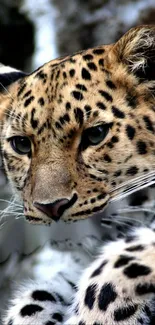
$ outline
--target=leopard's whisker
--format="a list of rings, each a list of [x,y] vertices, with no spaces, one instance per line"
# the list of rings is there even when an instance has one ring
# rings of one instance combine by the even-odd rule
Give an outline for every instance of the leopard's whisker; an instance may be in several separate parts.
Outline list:
[[[23,219],[24,218],[24,214],[20,213],[17,215],[16,215],[15,219],[18,220],[19,219]]]
[[[136,221],[128,217],[124,216],[116,215],[116,217],[115,215],[113,219],[112,216],[111,216],[107,218],[102,218],[101,223],[102,226],[105,226],[104,221],[110,221],[112,222],[110,226],[107,227],[111,227],[114,224],[123,225],[127,225],[127,222],[131,222],[131,225],[133,221],[133,227],[135,222],[141,225],[145,224],[144,223],[143,220],[137,219],[136,220]]]
[[[11,99],[15,99],[13,97],[6,87],[0,82],[0,84],[2,87],[8,94]]]
[[[11,216],[15,217],[22,213],[23,209],[23,207],[19,202],[18,200],[17,202],[16,196],[12,196],[10,200],[2,199],[0,199],[0,202],[6,203],[7,205],[7,207],[2,210],[0,210],[0,218],[1,220],[6,218],[7,216]]]
[[[110,193],[111,193],[117,190],[118,189],[123,187],[131,183],[132,184],[141,180],[147,180],[149,176],[150,177],[155,176],[155,170],[153,170],[149,172],[134,178],[128,180],[122,183],[116,187],[111,190]]]
[[[112,202],[120,200],[132,194],[133,193],[143,189],[152,185],[155,183],[155,181],[151,181],[147,183],[145,183],[142,185],[137,184],[136,186],[133,187],[135,188],[131,187],[131,189],[129,188],[123,192],[122,191],[123,186],[120,190],[121,191],[119,191],[114,194],[114,193],[113,191],[113,196],[111,196],[109,202]]]
[[[129,213],[142,212],[155,213],[155,209],[153,209],[148,207],[134,206],[136,207],[129,206],[131,207],[126,207],[119,209],[118,210],[119,213]]]
[[[119,200],[137,191],[154,184],[155,182],[155,171],[152,171],[144,175],[140,175],[139,177],[135,178],[132,179],[126,182],[124,182],[118,186],[113,189],[109,192],[110,196],[110,202]]]
[[[0,199],[0,202],[5,202],[9,204],[9,207],[11,207],[11,205],[21,207],[21,208],[24,207],[20,204],[13,201],[6,200],[4,199]]]
[[[129,222],[132,224],[133,221],[133,225],[134,227],[136,222],[137,223],[141,225],[145,224],[144,223],[144,221],[139,218],[135,219],[137,220],[131,219],[131,218],[124,215],[123,216],[119,215],[115,216],[116,219],[114,220],[118,220],[122,221],[122,219],[125,223],[125,225],[128,221]]]

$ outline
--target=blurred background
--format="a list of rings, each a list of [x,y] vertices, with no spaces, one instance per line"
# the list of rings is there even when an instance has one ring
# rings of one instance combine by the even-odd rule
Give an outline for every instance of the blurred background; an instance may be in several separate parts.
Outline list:
[[[0,0],[0,62],[28,72],[30,72],[46,62],[58,56],[67,54],[91,47],[101,44],[106,44],[114,42],[131,27],[142,24],[155,24],[155,0],[49,0]],[[92,232],[100,235],[100,226],[96,218],[86,221],[72,225],[54,224],[50,227],[34,226],[28,224],[15,212],[12,204],[0,222],[0,287],[2,287],[4,275],[6,276],[5,267],[12,253],[18,252],[28,254],[34,250],[38,245],[42,245],[49,239],[60,239],[71,237],[79,241],[81,237]],[[0,208],[1,212],[8,204],[7,201],[11,200],[12,194],[8,183],[4,174],[3,167],[0,167]],[[8,274],[9,275],[12,270],[14,264],[10,264]]]

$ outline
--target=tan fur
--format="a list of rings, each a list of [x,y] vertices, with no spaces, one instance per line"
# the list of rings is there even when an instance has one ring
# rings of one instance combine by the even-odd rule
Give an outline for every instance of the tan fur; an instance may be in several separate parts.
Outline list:
[[[53,220],[43,213],[34,206],[34,201],[44,204],[51,203],[64,198],[71,199],[75,193],[79,199],[64,212],[62,218],[66,220],[74,220],[87,217],[95,212],[103,209],[109,201],[129,188],[135,183],[138,189],[144,184],[138,182],[137,177],[141,176],[144,183],[148,175],[155,170],[155,136],[154,131],[147,128],[147,122],[144,122],[144,116],[151,121],[152,130],[155,126],[154,107],[155,103],[153,89],[155,80],[145,80],[141,82],[134,72],[145,69],[146,59],[151,47],[151,56],[154,51],[155,27],[144,26],[131,30],[114,45],[102,46],[47,63],[35,72],[12,85],[6,94],[2,94],[0,98],[0,106],[10,115],[8,119],[6,115],[1,116],[2,124],[2,148],[5,153],[4,162],[8,176],[21,195],[24,203],[24,215],[32,222],[49,223]],[[80,149],[81,140],[85,130],[100,124],[109,124],[113,123],[105,139],[95,146],[90,146],[84,150]],[[31,139],[32,147],[32,156],[31,160],[27,155],[19,155],[11,148],[10,143],[7,139],[13,136],[27,136]],[[127,134],[127,126],[133,127],[135,133],[131,140]],[[77,108],[84,115],[81,124],[75,116]],[[139,152],[137,148],[139,142],[143,145],[143,153]],[[80,92],[79,98],[74,97],[72,92]],[[32,127],[32,118],[37,122],[37,127]],[[84,79],[82,69],[88,70]],[[92,55],[92,59],[85,59],[85,55]],[[91,109],[90,115],[86,109],[89,105]],[[94,50],[103,50],[105,53],[100,53]],[[72,108],[66,108],[68,102]],[[104,104],[101,109],[98,104]],[[76,87],[82,85],[80,90]],[[132,169],[137,169],[136,174]],[[44,102],[42,106],[40,98]],[[31,114],[35,108],[35,114]],[[110,87],[107,82],[112,83]],[[30,99],[30,103],[25,102]],[[139,49],[143,48],[142,53]]]

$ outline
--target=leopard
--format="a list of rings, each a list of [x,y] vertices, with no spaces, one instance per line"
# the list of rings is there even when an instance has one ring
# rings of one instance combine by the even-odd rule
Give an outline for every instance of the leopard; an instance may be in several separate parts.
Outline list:
[[[50,61],[32,73],[12,72],[12,80],[3,74],[4,82],[1,82],[0,99],[1,143],[4,166],[9,180],[23,204],[23,210],[26,220],[33,224],[50,224],[54,221],[74,222],[102,212],[109,204],[137,191],[154,184],[155,148],[155,127],[154,123],[155,101],[154,97],[155,83],[154,69],[155,65],[155,25],[143,25],[131,29],[114,44],[100,46]],[[47,284],[40,289],[23,291],[14,302],[4,321],[6,325],[29,324],[52,325],[57,323],[86,325],[90,324],[127,325],[154,324],[155,320],[154,301],[155,297],[154,262],[155,252],[154,247],[155,243],[154,222],[148,227],[141,227],[125,237],[101,247],[96,255],[72,286],[76,288],[76,292],[66,307],[71,314],[64,322],[60,316],[51,317],[51,309],[66,305],[60,295],[53,293],[55,289]],[[71,272],[69,264],[66,269]]]

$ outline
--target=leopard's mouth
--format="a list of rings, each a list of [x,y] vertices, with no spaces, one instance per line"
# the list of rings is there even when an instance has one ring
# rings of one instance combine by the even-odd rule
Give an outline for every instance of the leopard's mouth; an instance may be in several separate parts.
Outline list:
[[[37,224],[44,224],[42,223],[49,225],[51,224],[51,222],[40,217],[35,217],[31,215],[25,215],[25,219],[30,223]]]
[[[41,207],[37,204],[35,203],[33,207],[33,212],[31,208],[29,211],[25,211],[25,217],[28,222],[38,224],[44,223],[45,224],[51,224],[53,221],[58,222],[59,220],[63,220],[65,222],[73,222],[79,220],[85,219],[94,215],[99,212],[103,211],[107,205],[109,201],[109,195],[105,193],[103,195],[103,193],[98,196],[100,200],[96,200],[95,203],[92,203],[92,199],[90,199],[90,203],[87,204],[89,205],[84,205],[85,201],[82,201],[78,202],[78,196],[75,192],[70,200],[62,199],[64,200],[58,200],[51,204],[46,204],[41,206]],[[93,198],[93,202],[94,202],[95,198]]]

